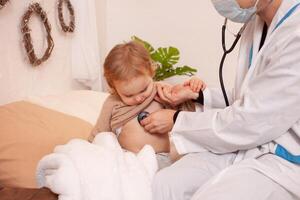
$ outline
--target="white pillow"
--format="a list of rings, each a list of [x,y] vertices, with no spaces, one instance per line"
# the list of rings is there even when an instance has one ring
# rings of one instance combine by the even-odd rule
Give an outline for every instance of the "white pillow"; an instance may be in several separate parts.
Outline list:
[[[32,103],[51,109],[73,116],[80,118],[94,125],[95,125],[103,104],[109,93],[93,91],[89,90],[74,90],[76,91],[71,91],[65,94],[44,96],[43,97],[31,96],[25,99],[26,100]]]

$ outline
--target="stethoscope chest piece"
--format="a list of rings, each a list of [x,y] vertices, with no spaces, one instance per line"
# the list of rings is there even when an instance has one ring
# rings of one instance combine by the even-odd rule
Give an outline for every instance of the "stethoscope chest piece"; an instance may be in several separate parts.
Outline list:
[[[139,123],[140,125],[141,123],[141,121],[147,117],[148,117],[150,113],[146,111],[143,111],[139,113],[137,117],[137,119]]]

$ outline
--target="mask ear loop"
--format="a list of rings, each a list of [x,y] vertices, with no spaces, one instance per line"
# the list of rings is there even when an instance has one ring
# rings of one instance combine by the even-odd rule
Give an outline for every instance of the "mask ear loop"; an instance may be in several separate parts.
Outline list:
[[[254,15],[255,15],[265,9],[270,5],[272,4],[274,0],[270,0],[266,6],[260,9],[257,9],[255,13],[253,13],[241,28],[236,36],[237,37],[238,35],[242,35],[242,34],[246,28],[249,22],[250,22]],[[257,7],[257,6],[260,0],[257,0],[254,6],[256,9]]]
[[[257,9],[256,12],[254,12],[244,24],[239,31],[237,35],[237,36],[240,35],[240,37],[246,28],[249,22],[252,20],[253,16],[257,14],[260,10],[258,11]],[[260,0],[257,0],[254,6],[254,8],[257,8],[257,6]],[[273,0],[270,0],[271,3]],[[270,4],[269,2],[268,6]]]

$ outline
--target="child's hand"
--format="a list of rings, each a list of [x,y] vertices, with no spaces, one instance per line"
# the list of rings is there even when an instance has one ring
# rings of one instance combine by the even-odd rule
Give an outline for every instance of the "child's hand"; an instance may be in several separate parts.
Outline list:
[[[198,92],[193,92],[190,88],[189,86],[183,86],[183,84],[172,85],[167,83],[162,82],[158,82],[157,84],[156,82],[157,92],[158,90],[157,95],[155,98],[155,100],[163,104],[164,105],[168,105],[174,107],[186,101],[191,99],[195,99],[195,96],[198,96]]]
[[[155,100],[163,104],[169,104],[170,102],[171,101],[167,98],[171,95],[171,88],[174,87],[170,84],[163,82],[156,82],[157,94],[155,97]]]
[[[200,79],[196,77],[192,77],[192,78],[188,80],[183,83],[183,86],[189,86],[192,91],[195,92],[199,93],[201,89],[203,92],[206,87],[206,84]]]

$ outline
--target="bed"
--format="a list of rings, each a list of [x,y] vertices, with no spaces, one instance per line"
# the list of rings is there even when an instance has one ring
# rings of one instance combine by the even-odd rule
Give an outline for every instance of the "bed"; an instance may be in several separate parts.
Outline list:
[[[57,200],[58,198],[58,196],[50,191],[50,190],[46,188],[39,189],[35,189],[17,188],[3,188],[1,189],[0,190],[0,196],[1,200]]]
[[[35,173],[37,162],[45,155],[51,153],[53,149],[56,145],[63,144],[73,138],[87,139],[90,132],[97,119],[104,101],[108,94],[99,92],[89,91],[73,91],[66,94],[41,97],[29,97],[24,100],[0,106],[0,200],[54,200],[58,199],[57,195],[45,188],[38,189],[36,184]]]

